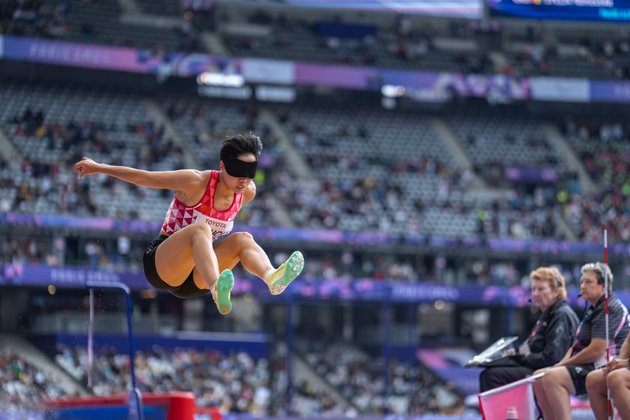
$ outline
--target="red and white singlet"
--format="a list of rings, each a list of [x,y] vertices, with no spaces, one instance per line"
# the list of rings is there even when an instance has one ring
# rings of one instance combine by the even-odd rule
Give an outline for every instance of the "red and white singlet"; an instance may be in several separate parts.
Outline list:
[[[216,210],[213,206],[216,187],[219,181],[219,171],[213,170],[204,194],[197,204],[193,206],[188,206],[174,197],[166,214],[162,229],[169,236],[180,229],[194,223],[207,223],[212,229],[213,240],[232,231],[235,219],[242,205],[242,193],[235,193],[232,205],[227,209],[223,211]]]

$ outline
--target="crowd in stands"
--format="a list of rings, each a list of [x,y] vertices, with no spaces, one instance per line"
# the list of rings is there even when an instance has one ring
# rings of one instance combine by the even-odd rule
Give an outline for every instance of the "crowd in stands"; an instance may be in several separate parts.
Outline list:
[[[16,418],[27,418],[28,414],[23,414],[24,411],[33,412],[43,409],[43,402],[47,399],[59,398],[68,394],[58,385],[55,379],[45,373],[30,363],[22,356],[3,344],[0,344],[0,406],[4,414],[10,415],[14,414]]]
[[[1,124],[23,157],[21,161],[7,162],[4,158],[0,163],[0,185],[11,193],[3,197],[1,205],[7,211],[87,215],[140,218],[160,217],[151,205],[146,205],[143,212],[139,212],[138,197],[153,203],[163,198],[156,192],[151,194],[146,191],[117,183],[110,179],[101,179],[91,183],[76,183],[73,164],[84,156],[107,157],[109,163],[131,165],[156,170],[166,168],[181,167],[181,149],[170,139],[165,137],[163,129],[139,115],[140,105],[118,100],[114,98],[106,103],[104,99],[82,97],[75,92],[67,95],[67,101],[76,103],[64,105],[64,92],[53,88],[32,91],[6,86],[6,93],[11,94],[13,103],[6,105],[2,111],[7,118]],[[40,109],[33,110],[28,106],[34,103],[49,107],[45,112]],[[117,206],[111,207],[111,197],[118,197]],[[133,196],[134,203],[124,203]],[[11,104],[18,109],[12,110]]]
[[[428,154],[413,158],[362,156],[364,150],[356,149],[353,154],[341,154],[329,149],[350,139],[356,144],[357,137],[364,142],[363,149],[380,140],[363,127],[356,133],[312,133],[305,129],[296,129],[295,146],[301,148],[307,143],[305,158],[310,167],[326,172],[336,172],[339,167],[354,175],[346,179],[323,179],[318,183],[291,183],[292,174],[284,169],[285,160],[272,135],[265,139],[268,146],[263,156],[264,178],[259,185],[259,196],[252,206],[244,210],[240,221],[259,226],[276,222],[270,218],[265,193],[270,190],[292,213],[294,223],[313,227],[357,230],[410,231],[402,222],[406,221],[416,226],[411,230],[429,234],[441,233],[430,230],[432,226],[412,216],[434,206],[461,214],[476,214],[478,219],[468,216],[468,225],[450,234],[467,235],[476,234],[476,228],[488,236],[511,236],[523,238],[553,236],[552,223],[547,223],[549,215],[533,214],[528,207],[528,202],[534,209],[549,204],[549,200],[531,199],[514,194],[511,201],[478,204],[451,198],[471,185],[471,172],[458,172],[450,165],[441,162],[442,157]],[[138,212],[138,206],[102,200],[106,196],[147,196],[147,191],[117,182],[110,178],[90,179],[83,183],[70,182],[72,163],[84,155],[103,157],[104,161],[151,169],[181,167],[181,147],[164,136],[163,128],[148,122],[129,122],[126,127],[116,127],[107,123],[88,120],[82,123],[72,121],[62,124],[58,121],[47,122],[41,111],[34,112],[27,108],[4,125],[19,149],[28,156],[21,162],[0,160],[0,186],[8,192],[0,204],[4,211],[41,211],[157,220],[161,216],[159,206],[148,206],[150,213]],[[200,111],[180,113],[172,106],[168,112],[178,126],[201,127],[190,134],[182,131],[188,150],[200,150],[198,157],[208,164],[215,159],[221,133],[226,134],[227,127],[212,122],[212,118]],[[432,196],[417,194],[408,197],[402,186],[404,182],[411,189],[422,187],[422,179],[434,179]],[[230,127],[234,132],[262,127],[259,121]],[[132,137],[137,145],[137,153],[120,156]],[[164,191],[146,197],[165,204],[169,197]],[[504,223],[500,218],[501,213],[506,214],[511,209],[515,214]],[[40,148],[43,141],[47,148]],[[424,189],[431,188],[430,182]]]
[[[603,242],[603,228],[608,230],[609,237],[615,242],[626,242],[630,237],[630,219],[628,211],[630,203],[630,178],[628,174],[628,163],[625,158],[630,150],[627,139],[627,129],[621,122],[600,123],[576,122],[568,119],[562,130],[575,149],[586,170],[597,185],[597,189],[591,193],[571,196],[563,203],[564,217],[579,237],[591,242]]]
[[[271,374],[268,360],[263,358],[255,359],[245,352],[237,352],[226,355],[211,350],[203,351],[177,348],[171,351],[156,347],[148,351],[137,351],[135,358],[135,364],[137,383],[142,392],[168,392],[179,391],[194,392],[196,404],[202,407],[218,407],[225,413],[248,413],[258,416],[268,415],[271,399]],[[104,348],[98,351],[94,360],[91,392],[100,396],[122,393],[129,389],[129,357],[118,352],[113,348]],[[87,351],[84,347],[70,348],[60,345],[55,361],[84,385],[88,386]]]
[[[66,1],[62,1],[55,4],[51,2],[47,2],[39,0],[11,0],[9,1],[3,1],[0,5],[0,33],[6,35],[30,37],[57,38],[61,38],[67,33],[69,25],[68,17],[70,10],[70,4]]]
[[[0,210],[4,212],[70,214],[161,221],[172,195],[167,191],[141,189],[104,177],[90,177],[77,183],[71,165],[84,154],[105,162],[158,170],[184,167],[183,151],[193,152],[199,164],[215,168],[221,138],[229,133],[252,130],[263,135],[265,146],[257,179],[258,196],[240,215],[237,224],[253,226],[290,226],[351,231],[373,231],[397,235],[526,239],[566,238],[558,228],[556,217],[564,218],[578,240],[601,243],[602,221],[612,241],[625,241],[630,234],[626,208],[630,185],[627,176],[625,129],[621,123],[567,123],[562,132],[598,188],[592,193],[584,192],[575,175],[566,171],[563,159],[540,132],[541,120],[513,118],[497,113],[452,116],[447,123],[473,164],[472,170],[460,170],[426,118],[403,112],[383,116],[378,108],[363,106],[350,112],[342,106],[316,102],[290,107],[268,107],[279,123],[283,133],[272,132],[261,115],[260,108],[250,103],[165,97],[159,101],[181,140],[176,143],[163,127],[147,120],[138,96],[114,93],[104,99],[100,93],[56,87],[27,87],[10,82],[2,87],[12,100],[1,105],[3,131],[23,156],[22,160],[0,158]],[[85,240],[78,249],[62,255],[67,248],[61,238],[5,243],[4,262],[45,262],[51,265],[79,263],[106,269],[138,270],[143,241],[121,237],[114,242]],[[423,259],[384,256],[366,258],[347,252],[335,257],[313,257],[311,274],[318,278],[375,278],[455,284],[475,279],[478,273],[450,274],[448,261],[441,271],[437,262],[427,267]],[[511,163],[539,168],[553,167],[559,177],[556,183],[523,185],[506,180],[505,171]],[[487,283],[518,284],[523,270],[494,269],[489,263]],[[506,194],[489,197],[475,193],[475,177]],[[496,149],[503,148],[501,161],[489,160]],[[498,176],[482,171],[495,164],[499,167]],[[501,132],[501,138],[492,138],[492,132]],[[506,273],[518,272],[505,282]],[[289,143],[279,140],[283,134]]]
[[[294,144],[322,183],[290,183],[290,174],[278,171],[272,180],[274,193],[289,208],[294,219],[299,223],[324,228],[336,227],[347,230],[375,230],[399,234],[419,233],[431,236],[537,239],[559,237],[553,221],[554,191],[544,184],[528,190],[506,181],[505,173],[510,165],[538,168],[552,167],[562,175],[562,168],[554,158],[556,154],[531,126],[536,123],[484,116],[474,118],[476,125],[468,124],[469,117],[453,116],[450,124],[470,154],[474,171],[460,169],[450,157],[447,149],[432,141],[438,135],[430,129],[430,123],[413,114],[380,115],[376,110],[367,108],[349,117],[347,109],[321,106],[279,112],[285,131],[291,135]],[[509,189],[507,194],[492,198],[467,193],[473,184],[474,174],[484,179],[490,186]],[[513,138],[501,147],[502,138],[491,138],[492,132],[501,129],[502,135]],[[490,160],[496,148],[501,148],[501,159]],[[484,130],[473,143],[468,139],[480,130]],[[493,179],[502,179],[502,183],[495,185]],[[490,171],[493,164],[497,169],[496,174]]]
[[[389,364],[386,388],[382,358],[372,358],[352,347],[337,345],[330,349],[325,346],[311,344],[302,353],[302,357],[314,372],[337,393],[336,397],[326,388],[306,380],[301,380],[295,384],[295,394],[290,406],[286,406],[286,360],[282,345],[268,358],[255,358],[242,351],[225,354],[211,350],[200,351],[193,349],[177,348],[169,350],[155,347],[149,351],[136,351],[135,362],[137,384],[142,392],[194,392],[199,407],[218,407],[224,413],[246,413],[259,417],[290,414],[300,416],[318,414],[338,415],[377,414],[418,415],[430,413],[451,413],[462,411],[462,398],[422,365],[411,365],[392,359]],[[47,400],[70,396],[57,382],[10,349],[3,346],[0,350],[0,401],[5,412],[43,409],[42,403]],[[88,368],[88,356],[86,348],[81,346],[70,348],[59,344],[54,361],[91,393],[98,396],[126,393],[130,385],[128,356],[120,353],[114,348],[106,347],[96,351],[91,372]],[[346,406],[340,405],[339,398],[346,400]]]
[[[308,261],[301,276],[302,281],[318,283],[324,280],[344,280],[349,282],[359,279],[415,283],[420,282],[453,286],[462,285],[529,286],[529,266],[526,258],[506,260],[476,257],[460,258],[448,258],[440,255],[432,256],[366,252],[348,249],[343,251],[305,251]],[[78,266],[94,268],[107,271],[142,272],[141,260],[146,240],[124,238],[115,239],[85,239],[81,248],[69,250],[64,239],[9,235],[0,246],[0,264],[45,264],[52,267],[65,266]],[[578,287],[580,278],[579,263],[573,264],[550,260],[549,264],[556,265],[563,273],[569,287]],[[279,264],[287,258],[287,250],[274,247],[267,250],[273,263]],[[238,265],[234,270],[238,278],[247,278],[252,276]],[[628,288],[621,276],[615,283],[615,288]]]
[[[154,32],[158,35],[153,43],[119,22],[122,12],[114,2],[106,0],[44,2],[39,0],[12,0],[0,4],[0,33],[7,35],[93,42],[153,49],[156,53],[163,53],[172,50],[191,52],[201,50],[200,35],[194,14],[189,11],[184,13],[166,12],[182,19],[180,27],[160,33],[149,25],[143,28],[145,32]],[[258,38],[246,37],[226,38],[225,43],[233,53],[243,55],[258,55],[262,49],[267,54],[284,51],[294,55],[300,45],[305,46],[310,58],[346,63],[369,65],[386,64],[404,66],[409,64],[431,66],[431,60],[424,60],[431,53],[438,53],[427,31],[413,31],[407,19],[402,18],[388,30],[370,31],[370,35],[354,38],[316,35],[316,25],[311,25],[298,19],[272,16],[261,10],[248,17],[250,23],[271,25],[271,33],[267,36]],[[487,57],[480,60],[475,56],[469,57],[465,54],[445,55],[439,66],[459,68],[463,71],[483,72],[490,63]],[[149,2],[141,2],[142,9],[149,9],[148,13],[164,14],[168,8],[157,8]],[[231,21],[226,14],[222,14],[219,19],[223,24]],[[102,25],[106,22],[115,28],[117,32]],[[202,28],[211,27],[205,18]],[[103,17],[98,20],[99,12]]]
[[[299,61],[416,69],[451,71],[469,73],[485,73],[493,71],[493,63],[489,56],[479,51],[448,51],[436,46],[430,25],[415,27],[408,17],[400,16],[389,25],[379,26],[372,24],[355,23],[336,17],[329,19],[323,18],[319,21],[310,21],[284,15],[274,15],[261,10],[246,16],[245,22],[264,28],[257,34],[246,33],[241,34],[228,30],[219,30],[228,49],[236,56],[262,56],[281,59],[294,59]],[[462,40],[471,37],[474,31],[471,26],[455,22],[447,36]],[[225,28],[235,21],[227,15],[223,15],[220,20]]]
[[[181,23],[167,30],[147,24],[140,26],[124,22],[123,11],[115,0],[63,0],[52,2],[37,0],[11,0],[0,3],[0,34],[126,46],[150,49],[154,54],[163,55],[173,51],[195,52],[203,50],[202,31],[217,29],[229,53],[238,56],[251,56],[315,62],[482,74],[494,73],[515,76],[554,76],[622,79],[630,73],[630,42],[612,33],[607,37],[564,36],[560,30],[554,36],[552,29],[534,25],[527,26],[521,36],[515,36],[513,31],[506,32],[502,24],[492,21],[488,23],[453,21],[439,30],[426,23],[419,24],[402,15],[384,25],[353,23],[351,18],[338,15],[318,21],[306,21],[289,13],[274,14],[262,10],[241,12],[238,19],[218,6],[203,12],[178,7],[169,2],[161,3],[138,1],[139,10],[148,16],[167,15]],[[440,38],[473,43],[473,48],[445,49],[435,39]],[[234,23],[243,22],[259,26],[255,34],[224,29]]]
[[[606,35],[601,34],[589,36],[569,30],[555,29],[549,26],[538,24],[529,24],[522,30],[515,30],[505,31],[501,28],[496,32],[502,34],[503,40],[495,50],[503,55],[505,59],[496,66],[496,72],[516,77],[541,76],[554,76],[597,79],[622,79],[627,77],[629,69],[628,55],[630,51],[630,45],[624,37],[620,37],[613,31]]]
[[[225,354],[212,350],[198,350],[178,347],[170,350],[158,347],[142,351],[136,351],[135,364],[137,384],[142,392],[166,392],[181,391],[194,393],[197,407],[218,407],[225,414],[245,413],[258,417],[290,415],[304,416],[313,415],[402,414],[451,413],[461,411],[463,402],[460,397],[425,368],[419,365],[410,365],[394,360],[390,360],[385,388],[382,359],[372,358],[347,345],[332,346],[332,350],[320,345],[305,348],[301,356],[310,367],[334,391],[309,380],[301,380],[296,383],[291,405],[286,405],[286,346],[278,344],[269,358],[255,358],[242,350]],[[0,350],[0,399],[4,413],[43,410],[44,400],[71,396],[55,380],[38,369],[8,347],[2,346]],[[88,353],[84,346],[69,347],[59,344],[53,361],[92,394],[98,396],[126,393],[130,386],[129,357],[112,347],[103,347],[95,352],[92,368],[88,369]]]
[[[323,347],[311,347],[303,353],[304,360],[339,396],[334,397],[329,390],[307,380],[302,380],[295,384],[295,395],[289,409],[284,405],[286,374],[282,346],[280,351],[269,358],[256,359],[244,352],[236,352],[225,355],[211,350],[202,351],[180,348],[169,350],[158,348],[136,352],[135,363],[138,387],[144,392],[190,391],[196,395],[196,404],[200,406],[219,407],[223,413],[247,413],[261,417],[272,415],[305,415],[380,414],[416,415],[457,410],[462,408],[461,398],[427,369],[417,364],[412,366],[395,360],[390,361],[386,389],[383,374],[383,360],[370,357],[353,348],[343,350],[337,347],[333,350]],[[125,391],[129,385],[129,361],[127,356],[118,353],[112,348],[103,348],[97,352],[94,360],[91,392],[97,395],[108,395]],[[87,386],[87,352],[85,348],[60,346],[55,360],[58,364],[83,384]],[[348,402],[346,408],[338,402],[338,397]]]
[[[417,364],[412,365],[391,359],[385,376],[383,373],[385,361],[381,358],[372,358],[362,352],[344,345],[324,345],[320,343],[310,343],[302,356],[315,372],[331,385],[361,413],[373,413],[379,415],[419,415],[438,412],[448,412],[456,406],[462,407],[458,395],[441,382],[426,368]]]
[[[192,13],[182,14],[180,24],[165,29],[157,26],[126,23],[123,18],[123,12],[117,0],[61,0],[57,1],[27,0],[9,0],[0,3],[0,34],[32,38],[42,38],[78,42],[140,48],[149,50],[158,55],[165,55],[170,52],[190,52],[203,50],[200,40],[200,32],[192,21],[193,17]]]
[[[62,262],[57,259],[53,251],[53,242],[50,238],[34,237],[15,237],[8,234],[0,244],[0,264],[46,264],[52,266],[59,266]]]

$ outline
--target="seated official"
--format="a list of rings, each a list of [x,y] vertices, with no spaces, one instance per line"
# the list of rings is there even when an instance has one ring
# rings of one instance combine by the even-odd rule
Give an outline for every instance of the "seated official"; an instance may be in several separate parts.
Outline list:
[[[561,360],[574,340],[574,334],[578,324],[578,317],[565,300],[567,295],[564,277],[555,267],[540,267],[530,274],[532,298],[532,304],[538,307],[541,311],[539,319],[526,340],[520,347],[518,352],[511,351],[503,354],[507,357],[491,363],[480,375],[480,391],[483,392],[524,378],[532,374],[535,370],[553,365]]]
[[[586,387],[590,402],[591,408],[597,420],[603,420],[608,419],[608,396],[607,392],[610,388],[612,400],[622,419],[630,419],[630,360],[630,333],[623,344],[618,358],[612,358],[604,368],[598,369],[588,374],[586,381]]]
[[[626,307],[611,293],[613,277],[608,265],[599,262],[584,265],[581,269],[580,295],[591,305],[586,311],[576,333],[576,340],[563,359],[553,367],[535,372],[545,372],[544,376],[534,383],[534,391],[539,406],[545,419],[567,420],[571,419],[570,395],[586,395],[586,376],[595,370],[595,364],[605,365],[606,345],[605,296],[605,277],[608,277],[608,310],[609,314],[608,333],[610,344],[610,354],[614,355],[618,353],[630,330]]]

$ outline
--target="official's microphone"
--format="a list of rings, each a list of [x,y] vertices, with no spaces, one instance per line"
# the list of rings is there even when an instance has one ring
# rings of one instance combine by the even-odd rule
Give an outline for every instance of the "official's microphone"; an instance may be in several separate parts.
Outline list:
[[[530,297],[528,300],[529,303],[532,303],[533,301],[532,297],[531,299]]]
[[[579,293],[577,296],[579,299],[582,295],[582,293]]]

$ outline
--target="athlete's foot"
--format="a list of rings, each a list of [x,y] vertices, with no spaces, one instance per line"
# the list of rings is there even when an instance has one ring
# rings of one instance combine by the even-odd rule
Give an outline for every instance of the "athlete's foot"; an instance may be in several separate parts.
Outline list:
[[[226,268],[220,275],[216,283],[212,284],[211,290],[212,296],[217,308],[222,315],[226,315],[232,310],[231,296],[231,292],[234,285],[234,277],[232,271]]]
[[[272,295],[280,295],[294,279],[302,272],[304,265],[304,257],[300,251],[295,251],[282,265],[265,277],[265,282],[266,282]]]

